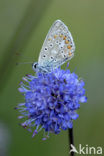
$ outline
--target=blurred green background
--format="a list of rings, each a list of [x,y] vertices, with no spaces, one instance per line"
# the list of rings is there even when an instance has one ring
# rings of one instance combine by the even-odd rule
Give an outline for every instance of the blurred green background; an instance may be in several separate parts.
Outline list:
[[[13,109],[17,104],[24,101],[23,97],[20,94],[17,89],[19,83],[24,75],[29,73],[33,73],[31,65],[20,65],[16,66],[16,62],[30,62],[37,61],[42,44],[49,29],[53,22],[57,19],[62,20],[69,28],[73,36],[76,46],[75,57],[71,60],[69,68],[72,72],[75,71],[79,76],[83,78],[85,82],[86,94],[88,98],[88,102],[84,104],[81,104],[81,108],[77,111],[80,115],[78,119],[74,123],[74,134],[75,144],[77,148],[79,144],[97,147],[97,146],[101,146],[104,148],[104,83],[104,0],[17,0],[1,0],[0,3],[0,156],[42,156],[58,156],[56,155],[64,156],[68,156],[68,136],[67,131],[63,131],[58,135],[53,135],[46,141],[42,141],[42,137],[43,133],[38,134],[35,138],[32,138],[30,133],[18,125],[19,121],[17,117],[19,113]],[[16,56],[16,53],[20,53],[20,56]],[[63,69],[65,66],[63,64]]]

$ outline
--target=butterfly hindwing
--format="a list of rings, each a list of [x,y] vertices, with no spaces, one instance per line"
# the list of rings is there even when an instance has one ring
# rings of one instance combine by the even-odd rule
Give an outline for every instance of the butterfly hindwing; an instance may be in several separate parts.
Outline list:
[[[39,66],[46,68],[48,67],[49,68],[55,68],[61,65],[72,58],[74,55],[75,46],[73,40],[72,36],[67,27],[62,21],[58,20],[54,22],[47,35],[43,44],[42,49],[41,49],[39,58],[38,62]]]

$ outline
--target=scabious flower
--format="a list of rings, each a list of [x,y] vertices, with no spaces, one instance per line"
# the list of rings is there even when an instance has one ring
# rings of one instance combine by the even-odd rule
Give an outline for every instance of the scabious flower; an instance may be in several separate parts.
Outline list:
[[[20,84],[20,86],[19,91],[24,95],[25,101],[24,103],[20,103],[17,107],[21,115],[17,118],[20,118],[18,119],[25,118],[25,121],[21,124],[25,129],[26,127],[29,131],[33,132],[33,136],[38,133],[41,129],[44,129],[44,135],[43,140],[45,140],[49,135],[49,133],[53,133],[58,134],[62,130],[66,130],[73,127],[73,120],[77,119],[79,115],[76,112],[77,109],[79,109],[80,105],[79,103],[83,103],[87,101],[87,99],[85,95],[84,82],[83,80],[77,78],[79,77],[74,73],[71,73],[70,70],[62,70],[61,68],[57,68],[59,69],[56,69],[50,73],[38,73],[37,72],[35,76],[30,75],[26,75],[26,77],[23,77],[23,81]]]

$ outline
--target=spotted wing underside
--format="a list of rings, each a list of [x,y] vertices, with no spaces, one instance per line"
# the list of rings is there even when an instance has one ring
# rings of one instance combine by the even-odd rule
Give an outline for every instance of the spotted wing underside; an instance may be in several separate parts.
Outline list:
[[[71,59],[74,55],[75,47],[73,39],[71,34],[67,27],[62,21],[58,20],[56,20],[51,27],[46,37],[41,50],[40,53],[38,61],[39,66],[46,68],[54,68],[58,67],[67,61]]]

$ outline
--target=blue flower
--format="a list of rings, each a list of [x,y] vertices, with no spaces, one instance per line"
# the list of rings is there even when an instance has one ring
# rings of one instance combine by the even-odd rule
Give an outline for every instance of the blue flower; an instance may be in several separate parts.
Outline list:
[[[23,95],[25,99],[25,103],[20,103],[17,107],[21,115],[17,118],[20,118],[18,119],[25,118],[25,120],[21,125],[25,128],[32,132],[34,137],[40,130],[44,129],[44,135],[45,135],[43,139],[44,141],[49,135],[49,133],[53,133],[58,134],[62,130],[66,130],[73,127],[73,120],[77,119],[79,115],[76,112],[77,109],[79,109],[80,105],[79,103],[83,103],[87,101],[87,99],[85,95],[84,82],[83,80],[78,79],[78,77],[75,73],[71,73],[70,70],[62,70],[63,69],[59,68],[57,69],[56,69],[50,73],[42,74],[44,73],[36,73],[36,76],[28,75],[25,77],[23,77],[23,81],[20,83],[20,87],[19,90]]]

